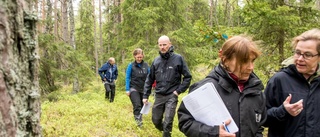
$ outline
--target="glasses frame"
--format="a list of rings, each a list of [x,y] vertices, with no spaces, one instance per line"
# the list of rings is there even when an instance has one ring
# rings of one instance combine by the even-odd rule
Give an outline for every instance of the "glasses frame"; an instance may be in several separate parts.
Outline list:
[[[305,60],[309,60],[316,56],[319,56],[319,52],[318,54],[314,54],[310,53],[310,56],[308,53],[307,58],[305,53],[303,54],[302,55],[300,51],[293,51],[294,55],[294,57],[299,58],[300,58],[301,55]]]

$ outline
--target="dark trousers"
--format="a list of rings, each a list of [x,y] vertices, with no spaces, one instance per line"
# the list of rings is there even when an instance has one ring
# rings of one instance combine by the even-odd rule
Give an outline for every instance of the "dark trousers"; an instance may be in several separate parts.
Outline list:
[[[133,106],[133,113],[136,119],[137,116],[140,116],[140,112],[143,106],[143,102],[142,101],[143,97],[143,93],[141,93],[137,91],[131,91],[130,94],[130,99]]]
[[[112,83],[105,83],[104,86],[106,91],[105,92],[105,97],[106,99],[110,99],[110,102],[113,102],[114,101],[115,93],[115,83],[114,82]]]
[[[152,111],[152,121],[155,126],[158,130],[163,131],[163,137],[170,137],[171,135],[172,127],[175,114],[178,100],[178,96],[172,93],[173,94],[165,95],[155,94],[155,100]]]

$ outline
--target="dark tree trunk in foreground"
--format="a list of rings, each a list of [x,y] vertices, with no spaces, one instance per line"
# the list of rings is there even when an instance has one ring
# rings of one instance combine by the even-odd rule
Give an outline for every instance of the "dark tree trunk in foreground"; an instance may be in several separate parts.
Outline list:
[[[0,137],[18,137],[23,136],[34,137],[41,136],[40,119],[40,96],[38,86],[38,63],[39,55],[37,55],[36,26],[36,16],[31,14],[30,3],[32,1],[16,0],[5,1],[1,0],[0,3]]]

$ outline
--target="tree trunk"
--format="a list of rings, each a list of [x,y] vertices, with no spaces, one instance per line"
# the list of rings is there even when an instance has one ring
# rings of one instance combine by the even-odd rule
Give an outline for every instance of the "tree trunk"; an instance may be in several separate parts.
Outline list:
[[[45,29],[44,30],[45,27],[44,22],[46,19],[46,14],[45,7],[46,3],[45,0],[42,0],[41,3],[41,17],[42,23],[38,23],[38,27],[37,31],[40,33],[44,33]]]
[[[209,24],[212,28],[213,24],[213,0],[209,0],[210,9],[209,20]]]
[[[36,15],[31,14],[32,12],[30,8],[29,1],[20,0],[4,1],[0,6],[0,44],[1,42],[0,51],[0,104],[0,136],[9,137],[30,136],[34,137],[41,136],[40,117],[41,108],[40,105],[40,99],[38,79],[38,68],[39,56],[37,52],[36,27]]]
[[[58,0],[54,0],[54,30],[55,40],[58,40],[59,39],[58,26],[59,23],[58,22],[59,18],[58,20],[58,13],[59,15],[58,11],[58,7],[57,9],[58,5],[57,7],[58,3]]]
[[[100,46],[98,47],[102,48],[103,46],[103,42],[102,39],[103,41],[102,36],[102,11],[101,7],[102,5],[100,0],[99,1],[99,38]],[[99,65],[100,67],[99,62],[97,62],[97,65],[95,69],[97,78],[99,76],[98,71],[98,69]],[[97,56],[98,60],[99,60],[99,59]],[[98,55],[99,57],[99,54]]]
[[[320,10],[320,0],[317,0],[315,1],[316,9]]]
[[[50,0],[47,0],[47,5],[48,7],[46,15],[46,24],[45,22],[46,26],[45,29],[45,33],[51,33],[52,31],[53,26],[52,23],[52,4]]]
[[[70,39],[69,41],[69,35],[68,37],[69,32],[68,25],[68,2],[67,0],[63,0],[61,1],[62,13],[62,30],[61,28],[62,32],[62,38],[65,43],[69,43]]]
[[[69,41],[70,45],[74,48],[72,49],[76,49],[75,40],[75,30],[74,15],[73,4],[73,0],[69,0],[69,13],[70,29],[70,43]]]
[[[99,64],[98,60],[99,62],[98,53],[97,39],[96,32],[97,32],[96,29],[97,31],[96,26],[96,22],[95,7],[95,0],[92,0],[93,10],[92,17],[93,15],[93,18],[94,22],[93,20],[94,25],[93,23],[94,27],[94,41],[95,55],[94,53],[95,57],[95,64],[96,64],[95,66],[96,76],[98,76],[98,70]]]

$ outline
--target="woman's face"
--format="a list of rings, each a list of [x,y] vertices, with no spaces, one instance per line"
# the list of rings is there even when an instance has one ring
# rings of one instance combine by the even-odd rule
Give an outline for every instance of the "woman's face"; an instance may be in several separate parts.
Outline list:
[[[237,76],[239,80],[248,80],[250,75],[253,71],[254,67],[254,62],[256,58],[254,55],[250,55],[250,56],[249,60],[242,64],[241,65],[238,61],[237,63],[236,57],[232,57],[231,60],[225,62],[225,65],[228,67],[230,72]]]
[[[143,59],[144,55],[143,57],[143,54],[138,54],[134,56],[135,60],[137,63],[141,63]]]
[[[317,68],[317,66],[320,60],[319,54],[317,51],[317,45],[316,41],[312,40],[308,40],[306,41],[300,41],[298,42],[294,52],[294,62],[297,70],[301,73],[307,78],[308,78],[313,74],[314,74]]]

